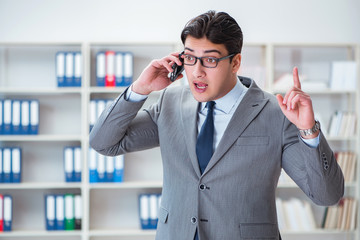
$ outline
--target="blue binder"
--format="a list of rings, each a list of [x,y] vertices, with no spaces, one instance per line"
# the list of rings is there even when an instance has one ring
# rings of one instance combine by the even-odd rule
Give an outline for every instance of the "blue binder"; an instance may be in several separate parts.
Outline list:
[[[11,231],[12,229],[12,207],[13,203],[12,198],[10,195],[4,195],[4,201],[3,216],[4,226],[3,230],[6,231]]]
[[[150,215],[149,213],[150,224],[149,228],[151,229],[155,229],[157,228],[158,218],[158,196],[160,195],[156,194],[150,194],[149,197],[149,202],[150,210],[149,208]]]
[[[64,163],[65,181],[68,182],[73,182],[74,180],[73,175],[74,177],[74,152],[72,147],[65,147],[64,150]]]
[[[73,181],[76,182],[81,182],[82,170],[82,162],[81,151],[81,147],[75,147],[73,148],[74,154],[74,172]]]
[[[11,178],[11,182],[15,183],[19,183],[21,182],[22,162],[22,158],[21,149],[18,147],[14,147],[16,148],[12,148],[12,154],[11,161],[12,169]]]
[[[57,83],[58,87],[64,87],[65,85],[65,55],[66,53],[61,51],[56,53],[56,73]]]
[[[74,53],[72,52],[66,52],[65,55],[65,82],[64,86],[66,87],[70,87],[73,86],[74,78]]]
[[[45,214],[46,226],[46,230],[51,231],[56,229],[56,202],[55,195],[45,195]]]
[[[124,79],[122,83],[122,86],[128,86],[132,83],[133,79],[133,54],[129,52],[125,52],[127,53],[124,53]]]
[[[12,163],[11,165],[12,158],[11,160],[12,154],[11,148],[3,148],[3,182],[6,183],[11,183],[12,176],[11,175],[12,171],[11,167]]]
[[[121,52],[116,52],[115,55],[115,81],[116,81],[115,85],[118,86],[123,86],[124,76],[124,54]]]
[[[114,175],[114,182],[123,182],[124,163],[124,155],[120,155],[115,157]]]
[[[106,67],[106,62],[105,51],[101,51],[97,53],[96,58],[96,80],[97,86],[105,86],[105,82],[106,70],[105,65]]]
[[[3,102],[3,134],[4,134],[8,135],[12,133],[12,100],[9,99],[5,99]]]
[[[20,134],[29,134],[30,128],[30,101],[28,100],[22,100],[21,103],[21,115],[20,130]]]
[[[0,183],[3,183],[3,150],[4,149],[0,148]]]
[[[98,154],[97,163],[97,171],[98,175],[97,178],[98,182],[106,182],[106,172],[105,174],[106,169],[106,165],[105,156],[100,154]]]
[[[55,216],[55,229],[58,230],[65,230],[65,219],[64,214],[65,216],[64,201],[64,195],[55,195]]]
[[[105,173],[106,171],[105,180],[107,182],[113,182],[114,180],[114,167],[115,161],[114,157],[110,156],[107,156],[105,159],[106,164],[106,168]]]
[[[19,135],[21,132],[20,121],[21,123],[21,101],[19,100],[13,100],[12,103],[12,127],[11,131],[13,135]]]
[[[98,177],[97,168],[97,154],[95,150],[91,148],[89,148],[89,181],[90,183],[94,183],[98,182],[97,175]]]
[[[149,229],[151,228],[150,221],[150,210],[149,195],[147,194],[140,194],[139,197],[139,212],[140,224],[142,229]]]
[[[40,112],[39,105],[39,101],[37,100],[30,100],[30,129],[29,134],[34,135],[38,134],[39,128],[39,110]]]
[[[77,87],[81,87],[82,75],[82,56],[81,52],[74,52],[74,75],[73,82],[72,86]]]
[[[4,134],[3,133],[3,100],[0,99],[0,135]]]

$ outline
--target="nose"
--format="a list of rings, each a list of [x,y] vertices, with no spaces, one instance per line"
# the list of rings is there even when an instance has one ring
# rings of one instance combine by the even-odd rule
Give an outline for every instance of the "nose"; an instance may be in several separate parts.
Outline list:
[[[201,78],[205,76],[205,74],[204,67],[202,65],[200,60],[198,60],[195,65],[191,66],[193,67],[193,76],[197,78]]]

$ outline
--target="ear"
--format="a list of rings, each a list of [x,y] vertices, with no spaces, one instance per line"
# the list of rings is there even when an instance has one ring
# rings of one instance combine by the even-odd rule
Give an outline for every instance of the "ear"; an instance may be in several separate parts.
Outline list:
[[[233,73],[237,73],[240,67],[241,63],[241,54],[239,53],[235,55],[232,60],[232,71]]]

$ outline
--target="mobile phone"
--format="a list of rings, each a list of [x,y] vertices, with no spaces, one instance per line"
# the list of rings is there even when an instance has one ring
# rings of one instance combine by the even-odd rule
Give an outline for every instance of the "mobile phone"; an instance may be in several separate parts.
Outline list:
[[[184,64],[183,64],[180,66],[178,66],[175,62],[172,66],[173,72],[170,73],[170,79],[173,83],[176,80],[179,75],[183,72],[184,68]],[[179,58],[182,63],[183,63],[183,59],[181,58]]]

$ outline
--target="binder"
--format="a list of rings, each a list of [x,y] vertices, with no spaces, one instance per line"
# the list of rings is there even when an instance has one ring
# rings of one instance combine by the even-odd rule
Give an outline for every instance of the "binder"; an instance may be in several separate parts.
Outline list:
[[[106,63],[105,56],[105,52],[101,51],[102,52],[98,52],[96,56],[96,80],[97,86],[105,86],[105,82],[106,68],[105,69]]]
[[[29,134],[35,135],[38,134],[39,124],[39,101],[37,100],[30,100],[30,129]]]
[[[3,182],[6,183],[10,183],[11,181],[11,154],[12,156],[11,149],[9,148],[4,148],[3,151]]]
[[[3,102],[3,133],[7,135],[10,134],[11,134],[12,122],[12,100],[8,99],[5,99]]]
[[[12,103],[12,134],[16,135],[20,134],[20,115],[21,111],[20,106],[21,108],[20,101],[21,100],[13,100]]]
[[[79,52],[75,52],[74,55],[74,76],[73,83],[72,85],[76,87],[81,87],[82,73],[82,54]]]
[[[21,103],[21,118],[20,125],[21,131],[20,129],[20,134],[28,134],[30,130],[30,102],[27,100],[22,100]]]
[[[124,77],[124,56],[122,52],[116,52],[115,55],[115,76],[116,86],[121,86],[123,85]]]
[[[55,218],[56,210],[55,199],[55,195],[46,195],[45,198],[45,212],[46,226],[46,230],[51,231],[56,229]]]
[[[91,131],[96,122],[97,118],[96,107],[96,102],[95,100],[91,100],[90,103],[90,123],[89,121],[90,128],[89,130]]]
[[[100,154],[98,154],[97,165],[98,176],[97,177],[98,182],[105,182],[106,180],[105,170],[106,168],[105,156]]]
[[[65,230],[65,226],[64,215],[65,211],[64,210],[64,196],[62,195],[56,195],[55,198],[55,206],[56,210],[55,217],[56,220],[55,225],[56,230]]]
[[[58,87],[64,87],[65,85],[65,52],[57,52],[56,55],[56,73],[57,83]]]
[[[21,167],[22,163],[21,158],[21,149],[17,147],[16,148],[12,148],[12,177],[11,181],[14,183],[20,183],[21,181]]]
[[[114,182],[123,182],[123,178],[124,164],[124,155],[120,155],[115,157],[114,176]]]
[[[150,229],[150,218],[149,199],[149,195],[147,194],[141,194],[139,197],[139,206],[140,220],[140,224],[142,229]]]
[[[81,153],[81,149],[80,147],[76,147],[73,149],[74,153],[74,172],[73,181],[76,182],[81,182],[82,172],[82,162]]]
[[[105,82],[105,86],[108,87],[114,87],[115,85],[115,52],[113,51],[106,51],[105,56],[106,54],[106,69]]]
[[[74,230],[75,226],[74,217],[74,196],[71,194],[65,194],[65,230]]]
[[[108,182],[113,182],[114,180],[114,157],[108,156],[107,156],[105,160],[106,162],[106,170],[105,181]]]
[[[74,198],[74,203],[75,215],[74,213],[75,221],[75,228],[76,230],[80,230],[81,229],[82,221],[82,199],[81,195],[75,195]]]
[[[133,77],[133,54],[129,52],[125,52],[127,53],[124,53],[124,80],[122,86],[128,86],[132,83]]]
[[[3,150],[4,149],[0,148],[0,182],[1,184],[4,180],[3,179]]]
[[[90,148],[89,151],[89,182],[92,183],[96,183],[98,181],[97,178],[98,175],[97,170],[97,154],[94,149]]]
[[[64,162],[65,180],[67,182],[73,182],[74,168],[74,157],[73,148],[71,147],[65,147],[64,150]]]
[[[4,134],[3,133],[3,100],[0,99],[0,135]]]
[[[150,220],[150,224],[149,228],[154,229],[158,228],[157,227],[158,219],[158,195],[156,194],[150,194],[149,197],[150,212],[149,216]]]
[[[66,52],[65,57],[65,82],[64,86],[69,87],[69,86],[73,86],[74,76],[74,54],[71,52]]]
[[[4,195],[4,200],[3,198],[4,203],[3,214],[3,219],[4,223],[3,228],[4,231],[11,231],[12,229],[12,197],[9,195]]]
[[[3,212],[4,205],[3,202],[4,198],[2,194],[0,194],[0,232],[3,232],[4,228],[4,223],[3,214],[4,210]]]

